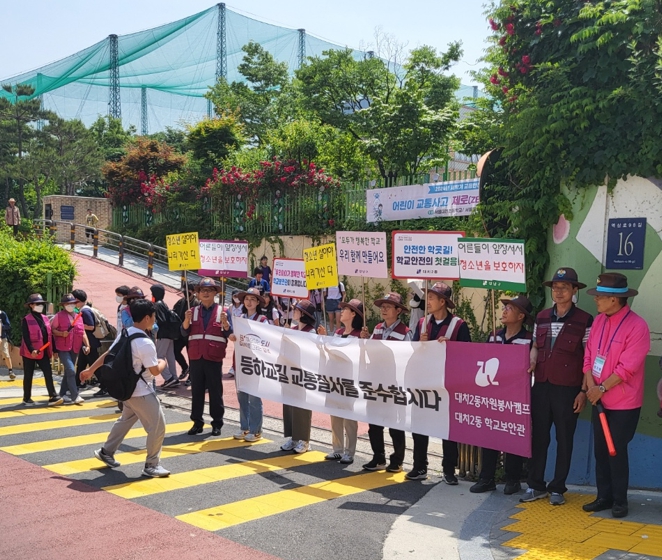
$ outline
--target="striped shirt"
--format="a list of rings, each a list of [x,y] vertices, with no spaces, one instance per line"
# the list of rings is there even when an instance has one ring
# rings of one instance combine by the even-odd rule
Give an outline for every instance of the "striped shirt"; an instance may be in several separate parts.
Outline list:
[[[568,319],[573,315],[576,308],[574,303],[570,310],[564,315],[560,317],[556,314],[556,305],[553,307],[550,327],[551,343],[551,348],[553,348],[557,338],[567,319]],[[587,325],[582,341],[584,346],[586,346],[593,321],[593,317],[591,317]],[[537,322],[535,323],[533,334],[533,340],[536,341],[537,326]]]

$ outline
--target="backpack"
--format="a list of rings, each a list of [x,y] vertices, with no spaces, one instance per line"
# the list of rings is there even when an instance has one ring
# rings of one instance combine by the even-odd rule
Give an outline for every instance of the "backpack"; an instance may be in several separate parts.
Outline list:
[[[0,321],[2,325],[2,338],[6,338],[9,339],[11,335],[11,324],[8,316],[5,311],[0,311]]]
[[[96,370],[95,375],[108,392],[110,396],[120,401],[127,401],[132,395],[140,378],[144,380],[142,373],[147,369],[143,366],[140,373],[136,374],[133,365],[131,345],[132,340],[140,338],[148,338],[147,334],[143,332],[128,335],[127,329],[122,329],[121,337],[110,349],[106,355],[103,364]]]
[[[114,340],[117,336],[117,330],[97,308],[88,306],[94,315],[95,323],[95,328],[92,334],[99,340],[109,338]]]
[[[175,311],[168,308],[164,302],[161,301],[156,304],[156,320],[158,324],[158,338],[162,338],[176,340],[180,338],[181,334],[180,328],[182,324],[182,321]]]

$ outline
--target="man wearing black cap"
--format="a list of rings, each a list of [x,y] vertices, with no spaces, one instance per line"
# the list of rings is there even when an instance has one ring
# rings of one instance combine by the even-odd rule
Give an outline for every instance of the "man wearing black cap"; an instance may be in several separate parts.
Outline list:
[[[599,276],[596,289],[589,289],[586,293],[593,296],[599,313],[589,337],[583,364],[588,399],[593,403],[592,419],[594,434],[594,450],[596,462],[597,499],[583,506],[584,511],[595,512],[611,508],[613,518],[622,518],[628,514],[627,494],[629,483],[628,445],[635,435],[644,396],[645,359],[650,349],[650,331],[644,319],[632,311],[627,303],[627,298],[638,295],[638,291],[628,287],[627,277],[619,273],[604,273]],[[613,457],[609,453],[605,435],[598,415],[598,408],[601,404],[604,409],[616,453]]]
[[[535,375],[535,382],[531,392],[532,456],[529,462],[528,489],[519,502],[529,502],[545,498],[550,494],[550,505],[561,505],[565,503],[564,494],[567,489],[565,484],[570,468],[575,430],[579,414],[586,404],[586,394],[583,373],[584,347],[587,342],[593,320],[592,316],[574,305],[573,299],[579,290],[587,286],[580,282],[574,269],[566,267],[557,269],[551,281],[542,282],[552,290],[553,307],[543,310],[537,315],[534,330],[529,371]],[[557,451],[554,476],[550,483],[546,484],[544,479],[552,424],[556,430]]]
[[[518,344],[530,346],[533,334],[524,327],[524,323],[533,324],[532,305],[527,297],[519,296],[513,299],[502,299],[503,308],[501,320],[504,327],[495,333],[491,333],[486,342],[500,344]],[[482,448],[482,467],[478,481],[469,490],[473,493],[481,493],[496,490],[495,478],[496,468],[500,453],[498,450]],[[507,453],[504,460],[506,481],[503,494],[509,495],[518,492],[521,488],[520,481],[523,469],[524,457]]]
[[[420,319],[415,331],[413,341],[432,341],[436,340],[440,342],[450,341],[471,342],[471,335],[467,324],[461,319],[450,312],[455,306],[452,300],[452,290],[446,283],[438,282],[428,289],[426,305],[429,315]],[[428,462],[427,455],[429,436],[413,433],[414,449],[414,463],[413,468],[405,477],[410,480],[424,480],[428,478],[427,471]],[[448,485],[457,485],[458,481],[455,472],[459,455],[457,442],[442,440],[443,457],[442,462],[442,480]]]

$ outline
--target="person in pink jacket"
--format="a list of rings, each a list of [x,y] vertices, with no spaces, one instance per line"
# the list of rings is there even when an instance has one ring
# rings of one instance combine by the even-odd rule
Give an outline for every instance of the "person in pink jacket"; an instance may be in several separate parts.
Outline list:
[[[587,294],[594,296],[599,315],[595,318],[585,351],[583,367],[588,400],[593,404],[594,451],[596,463],[597,499],[583,506],[584,511],[593,512],[611,509],[613,518],[622,518],[628,514],[627,494],[629,483],[628,445],[635,435],[644,395],[644,363],[650,348],[650,332],[646,321],[631,310],[627,302],[628,298],[637,295],[638,291],[628,287],[627,277],[619,273],[604,273],[599,276],[596,289],[587,290]],[[604,408],[616,451],[616,456],[610,456],[598,411],[600,404]]]

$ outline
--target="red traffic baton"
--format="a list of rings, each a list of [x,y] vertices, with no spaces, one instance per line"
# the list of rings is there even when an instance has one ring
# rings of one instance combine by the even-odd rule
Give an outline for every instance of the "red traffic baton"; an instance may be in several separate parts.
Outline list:
[[[605,438],[607,444],[608,450],[610,456],[616,456],[616,450],[613,441],[607,418],[602,404],[599,401],[596,405]]]

